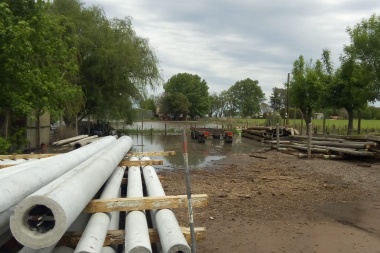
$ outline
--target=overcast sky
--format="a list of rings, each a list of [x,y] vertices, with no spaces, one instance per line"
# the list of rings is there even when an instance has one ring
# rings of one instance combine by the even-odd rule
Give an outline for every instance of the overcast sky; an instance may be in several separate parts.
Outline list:
[[[87,5],[98,5],[102,7],[109,18],[123,18],[128,16],[133,18],[133,26],[138,36],[149,39],[151,46],[157,54],[165,81],[175,74],[185,72],[198,75],[207,82],[210,92],[220,92],[227,89],[238,81],[248,78],[257,81],[268,99],[274,86],[283,88],[287,80],[287,75],[292,69],[292,63],[302,54],[305,59],[319,59],[323,48],[327,48],[331,50],[333,56],[335,67],[339,66],[339,56],[342,52],[343,45],[350,43],[349,37],[346,31],[347,27],[352,27],[363,19],[369,18],[373,13],[380,14],[380,1],[376,0],[268,0],[264,1],[254,0],[209,0],[205,1],[159,0],[81,0]]]

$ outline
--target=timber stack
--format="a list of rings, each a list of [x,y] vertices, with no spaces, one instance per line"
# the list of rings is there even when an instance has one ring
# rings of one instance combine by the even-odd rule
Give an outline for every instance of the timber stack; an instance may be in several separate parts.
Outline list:
[[[31,161],[27,155],[19,156],[0,156],[0,159],[24,159],[23,163],[0,169],[0,252],[41,252],[45,253],[70,252],[152,252],[152,245],[157,247],[160,252],[191,252],[189,244],[193,236],[188,228],[180,226],[171,208],[187,208],[187,195],[166,196],[155,169],[152,165],[163,165],[163,160],[152,160],[147,156],[175,155],[175,152],[153,152],[135,153],[131,152],[132,140],[128,135],[117,139],[111,135],[67,153],[54,155],[42,154],[40,159],[34,155]],[[208,197],[204,194],[192,195],[192,207],[205,207],[208,203]],[[205,238],[205,228],[195,228],[194,238],[201,240]]]
[[[354,135],[335,135],[326,137],[322,136],[315,136],[311,137],[311,143],[308,142],[308,136],[289,136],[288,141],[282,141],[279,145],[281,151],[285,151],[296,150],[300,152],[299,156],[300,158],[307,157],[306,153],[308,149],[308,145],[310,145],[311,152],[313,157],[318,157],[326,159],[334,159],[332,158],[340,159],[356,157],[365,158],[380,158],[380,150],[378,149],[380,140],[380,136],[368,135],[364,136]],[[271,141],[272,148],[277,148],[276,141]]]
[[[241,136],[243,137],[252,139],[260,142],[264,142],[273,140],[276,136],[276,127],[270,126],[257,126],[253,127],[249,127],[245,129],[242,129],[242,133]],[[297,135],[299,134],[297,130],[293,128],[291,128],[284,126],[280,126],[279,129],[279,136],[281,137],[285,137]]]

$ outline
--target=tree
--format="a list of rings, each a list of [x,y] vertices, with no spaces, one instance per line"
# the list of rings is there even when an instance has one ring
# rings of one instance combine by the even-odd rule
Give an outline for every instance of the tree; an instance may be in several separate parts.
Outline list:
[[[148,110],[151,110],[155,115],[157,112],[157,108],[155,100],[153,96],[152,97],[145,99],[141,100],[140,103],[140,108]]]
[[[331,106],[335,106],[337,108],[344,108],[347,110],[348,118],[347,134],[353,134],[353,127],[354,111],[364,109],[367,105],[368,101],[375,100],[376,94],[370,89],[368,89],[368,79],[367,72],[361,67],[363,66],[358,64],[351,58],[346,58],[342,57],[341,60],[342,61],[341,66],[336,72],[334,81],[329,85],[327,86],[327,90],[325,98]]]
[[[260,113],[260,107],[261,103],[265,101],[265,95],[262,91],[261,87],[258,84],[257,80],[254,81],[248,78],[237,82],[232,86],[228,90],[232,98],[233,103],[236,104],[236,107],[242,117],[254,116]]]
[[[210,106],[210,103],[208,91],[209,87],[207,85],[206,81],[201,79],[198,75],[195,75],[187,73],[180,73],[171,77],[164,86],[165,92],[173,94],[176,93],[180,93],[184,94],[187,98],[190,104],[189,111],[189,116],[194,119],[197,116],[202,117],[207,114]]]
[[[50,13],[50,4],[41,0],[17,0],[13,1],[1,1],[0,6],[0,66],[2,73],[0,77],[0,85],[2,89],[0,96],[0,120],[2,124],[2,135],[8,137],[8,127],[11,115],[15,118],[24,117],[34,110],[39,114],[45,111],[55,112],[61,110],[63,104],[70,102],[76,105],[84,100],[80,89],[68,81],[70,77],[75,76],[77,72],[76,58],[74,52],[66,39],[64,30],[60,23],[60,18]]]
[[[213,93],[209,95],[210,106],[208,114],[209,117],[211,117],[215,114],[216,117],[220,109],[220,105],[219,96],[215,93]]]
[[[380,99],[380,45],[379,41],[380,33],[380,15],[373,14],[369,19],[364,19],[359,23],[352,28],[349,27],[347,30],[351,40],[351,44],[344,47],[345,54],[350,56],[355,63],[355,64],[359,64],[362,69],[366,71],[366,76],[369,80],[368,84],[370,89],[377,94],[377,98]]]
[[[181,113],[184,119],[186,119],[189,112],[190,103],[189,102],[187,98],[183,93],[179,92],[176,92],[172,93],[166,93],[161,97],[160,104],[160,111],[165,114],[168,115],[173,115],[175,120],[179,120]]]
[[[325,80],[323,75],[327,72],[323,69],[323,64],[321,60],[317,60],[314,64],[311,59],[309,63],[305,63],[304,57],[302,55],[293,63],[292,78],[289,85],[290,95],[295,106],[299,108],[303,114],[307,126],[311,121],[313,109],[314,109],[319,105],[320,101],[324,88],[325,84]]]
[[[102,8],[94,6],[85,9],[78,0],[54,0],[54,11],[65,17],[64,24],[72,39],[72,43],[76,46],[79,65],[79,76],[83,91],[86,97],[86,105],[80,116],[81,119],[89,115],[95,116],[98,120],[123,119],[130,124],[132,120],[131,113],[133,104],[138,103],[144,96],[148,87],[154,89],[161,84],[161,76],[158,64],[158,60],[147,39],[137,36],[133,28],[131,18],[108,20]]]
[[[274,87],[272,90],[272,93],[270,97],[270,106],[274,111],[278,111],[278,112],[282,109],[286,107],[286,97],[287,99],[286,89]]]

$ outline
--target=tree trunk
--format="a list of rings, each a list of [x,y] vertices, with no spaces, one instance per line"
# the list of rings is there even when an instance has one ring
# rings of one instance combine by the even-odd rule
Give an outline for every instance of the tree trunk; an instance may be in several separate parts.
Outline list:
[[[308,130],[309,132],[308,126],[311,122],[311,114],[312,110],[309,108],[305,110],[301,110],[304,116],[304,118],[306,125],[306,135],[310,134],[309,133]]]
[[[347,109],[346,107],[346,109],[348,113],[348,122],[347,135],[351,135],[353,132],[353,124],[354,114],[353,109]]]
[[[5,111],[5,115],[4,130],[4,137],[7,138],[8,138],[9,127],[10,115],[10,109],[6,109]]]
[[[357,130],[357,134],[360,134],[361,132],[361,122],[362,116],[362,112],[359,108],[358,113],[358,121]]]
[[[37,118],[37,148],[39,148],[41,144],[40,133],[40,110],[37,110],[36,116]]]

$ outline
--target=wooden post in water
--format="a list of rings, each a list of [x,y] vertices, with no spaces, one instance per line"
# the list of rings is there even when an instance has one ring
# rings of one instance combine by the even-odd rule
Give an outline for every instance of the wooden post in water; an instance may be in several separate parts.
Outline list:
[[[165,137],[167,134],[167,126],[165,122]]]

